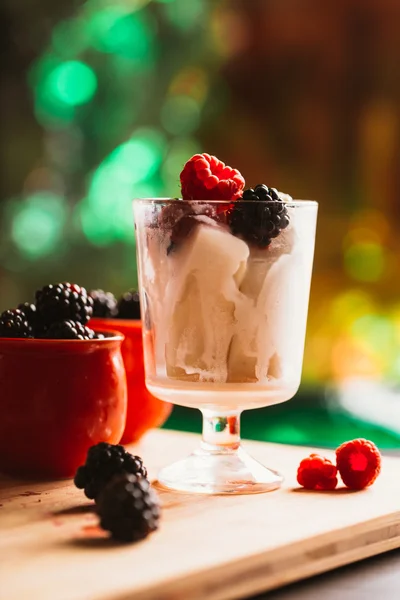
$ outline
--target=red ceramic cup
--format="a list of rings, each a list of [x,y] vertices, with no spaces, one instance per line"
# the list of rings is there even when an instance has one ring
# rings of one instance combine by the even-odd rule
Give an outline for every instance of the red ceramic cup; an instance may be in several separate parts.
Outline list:
[[[145,385],[145,378],[143,354],[142,325],[140,320],[109,319],[93,318],[88,325],[95,330],[112,329],[120,331],[125,337],[122,347],[122,354],[126,371],[128,395],[128,403],[126,424],[121,443],[128,444],[138,440],[149,429],[161,426],[167,419],[172,409],[172,405],[156,398],[150,394]]]
[[[105,339],[85,340],[0,339],[0,472],[18,476],[59,478],[73,476],[78,466],[85,462],[87,450],[92,445],[101,441],[119,443],[125,426],[127,399],[125,370],[121,353],[122,335],[114,332],[105,332]]]

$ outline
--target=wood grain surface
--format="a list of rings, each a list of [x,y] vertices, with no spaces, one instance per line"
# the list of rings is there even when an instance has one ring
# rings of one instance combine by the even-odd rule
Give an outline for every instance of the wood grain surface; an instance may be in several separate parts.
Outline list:
[[[361,492],[352,492],[342,489],[332,492],[309,492],[299,489],[295,481],[297,464],[311,449],[246,441],[246,449],[265,464],[281,471],[287,480],[281,490],[265,494],[244,496],[199,496],[160,491],[163,513],[161,529],[137,545],[117,545],[96,527],[97,519],[90,502],[68,481],[33,483],[0,478],[0,599],[115,600],[225,600],[240,598],[278,587],[400,546],[400,458],[384,458],[382,474],[372,488]],[[160,467],[189,453],[198,442],[197,436],[161,430],[152,432],[130,450],[143,456],[152,478]]]

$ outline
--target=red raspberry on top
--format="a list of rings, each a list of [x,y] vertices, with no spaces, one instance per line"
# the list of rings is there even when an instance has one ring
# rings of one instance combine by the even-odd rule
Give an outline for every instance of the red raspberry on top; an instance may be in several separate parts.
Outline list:
[[[229,200],[233,201],[241,197],[245,182],[239,171],[226,165],[214,156],[207,154],[196,154],[186,162],[180,176],[182,196],[183,200]]]
[[[317,454],[311,454],[310,456],[302,460],[298,468],[297,475],[297,480],[300,485],[309,490],[332,490],[336,488],[338,482],[337,477],[337,468],[330,460]]]
[[[365,439],[360,438],[343,443],[336,451],[336,461],[338,470],[343,481],[346,486],[352,489],[362,489],[371,485],[375,481],[379,474],[381,469],[381,455],[378,449],[374,443]]]

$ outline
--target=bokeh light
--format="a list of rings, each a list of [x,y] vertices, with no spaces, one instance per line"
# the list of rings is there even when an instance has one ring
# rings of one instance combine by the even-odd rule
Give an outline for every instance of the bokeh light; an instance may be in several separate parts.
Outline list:
[[[180,29],[187,31],[194,27],[201,18],[204,17],[204,0],[160,0],[166,5],[165,8],[166,14],[173,25]]]
[[[346,330],[359,318],[369,314],[374,311],[375,307],[372,297],[366,291],[355,288],[351,288],[344,291],[333,298],[331,303],[330,312],[328,316],[328,321],[336,328],[341,328]]]
[[[169,87],[169,94],[174,95],[189,96],[194,99],[199,103],[203,103],[208,92],[209,84],[209,78],[205,69],[193,66],[189,66],[180,70],[172,80]]]
[[[83,104],[91,100],[97,89],[97,79],[94,70],[84,63],[79,61],[68,61],[60,64],[49,74],[44,84],[46,90],[49,96],[53,97],[67,105],[76,106]]]
[[[134,132],[130,139],[116,148],[99,166],[92,176],[87,197],[83,200],[79,209],[83,232],[89,241],[97,245],[107,245],[120,239],[129,243],[134,243],[132,201],[134,197],[143,197],[144,187],[146,183],[146,195],[159,195],[159,188],[152,181],[156,175],[165,153],[167,143],[163,134],[156,129],[150,128],[140,128]]]
[[[166,131],[174,135],[187,135],[193,133],[198,127],[200,123],[200,107],[198,103],[195,99],[188,96],[181,95],[167,98],[162,108],[160,116],[161,117],[161,121]]]
[[[125,7],[119,6],[110,6],[99,11],[95,12],[89,20],[87,26],[87,33],[93,47],[102,52],[120,55],[135,61],[138,66],[143,66],[151,60],[153,53],[153,28],[151,19],[142,12],[129,13]]]
[[[21,201],[14,201],[11,205],[10,212],[12,220],[11,227],[11,236],[14,243],[22,255],[29,259],[39,259],[53,252],[62,238],[63,232],[67,217],[67,210],[64,198],[48,191],[43,191],[35,193]]]
[[[61,102],[54,97],[48,94],[46,89],[38,88],[35,94],[35,115],[39,123],[50,129],[54,126],[58,128],[68,127],[75,117],[75,112],[73,107]]]
[[[395,343],[395,332],[391,322],[385,315],[375,314],[367,314],[360,317],[353,322],[351,329],[352,334],[356,339],[367,341],[371,348],[378,352],[382,352],[385,348],[392,347]]]
[[[80,61],[67,61],[61,62],[55,55],[50,53],[33,65],[30,74],[30,82],[34,89],[35,113],[37,119],[45,127],[67,127],[74,120],[76,107],[89,102],[93,97],[97,88],[97,78],[92,68]]]
[[[386,264],[386,254],[385,250],[381,244],[372,242],[358,242],[351,245],[345,250],[344,257],[344,265],[347,272],[351,277],[357,280],[367,282],[376,282],[383,276]]]
[[[76,19],[68,19],[57,24],[53,30],[52,35],[52,45],[54,50],[60,58],[69,58],[77,56],[85,50],[88,45],[88,41],[81,18]]]
[[[188,157],[192,156],[197,153],[201,152],[201,144],[193,137],[177,137],[170,143],[167,154],[163,162],[161,172],[164,185],[167,196],[176,197],[180,196],[180,186],[179,175]]]

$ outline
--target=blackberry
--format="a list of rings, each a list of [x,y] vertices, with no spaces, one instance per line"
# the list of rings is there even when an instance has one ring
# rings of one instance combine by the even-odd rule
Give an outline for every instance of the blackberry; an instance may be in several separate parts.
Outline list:
[[[25,302],[27,303],[19,304],[16,308],[20,310],[25,314],[25,316],[30,325],[34,327],[36,323],[37,319],[37,313],[36,306],[33,304],[29,303]]]
[[[17,308],[22,311],[26,315],[26,319],[33,330],[33,336],[36,338],[43,338],[47,328],[42,321],[37,311],[35,304],[32,304],[27,302],[25,303],[19,304]]]
[[[89,295],[93,300],[93,317],[102,318],[112,318],[116,317],[117,313],[117,301],[114,295],[110,292],[106,292],[100,289],[96,290],[90,290]]]
[[[65,283],[60,283],[53,285],[49,285],[36,292],[36,306],[39,317],[45,325],[49,325],[55,322],[71,319],[85,324],[89,320],[92,315],[93,299],[87,295],[86,289],[75,284]]]
[[[100,526],[111,533],[114,539],[124,542],[133,542],[146,538],[149,534],[157,529],[159,525],[161,511],[158,497],[154,490],[150,488],[150,482],[141,476],[125,474],[113,478],[104,489],[100,495],[97,505],[97,510],[100,520]]]
[[[138,292],[132,290],[123,294],[121,298],[118,300],[117,309],[117,318],[124,319],[141,319],[140,300]]]
[[[48,328],[44,330],[42,337],[48,339],[59,339],[82,340],[90,340],[95,338],[95,332],[88,327],[78,322],[70,320],[56,322],[51,324]]]
[[[130,454],[120,445],[113,445],[103,442],[91,447],[88,451],[86,461],[84,465],[78,468],[75,477],[74,482],[77,487],[84,490],[85,495],[90,499],[96,499],[107,483],[116,475],[128,474],[135,475],[140,475],[145,478],[147,477],[147,471],[141,458]]]
[[[0,316],[0,337],[13,338],[33,338],[33,330],[27,319],[25,313],[19,309],[5,310]]]
[[[241,236],[244,240],[261,248],[265,248],[269,246],[273,238],[277,237],[283,229],[289,225],[289,216],[287,208],[275,188],[270,188],[262,184],[244,191],[242,199],[236,201],[233,208],[228,212],[228,223],[233,234]]]

